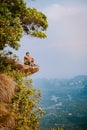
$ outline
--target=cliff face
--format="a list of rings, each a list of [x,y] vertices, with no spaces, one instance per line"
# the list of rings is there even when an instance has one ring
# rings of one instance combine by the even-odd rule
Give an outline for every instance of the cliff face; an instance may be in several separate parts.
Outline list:
[[[9,130],[14,128],[15,124],[15,122],[12,116],[11,115],[11,109],[10,109],[12,98],[13,98],[15,94],[15,90],[16,84],[11,77],[8,76],[4,74],[1,74],[0,77],[0,130],[5,130],[9,129]]]
[[[12,101],[12,97],[13,98],[15,94],[16,82],[10,77],[5,74],[0,74],[0,130],[15,130],[15,121],[13,116],[11,105]],[[14,70],[16,70],[24,74],[24,76],[30,75],[37,72],[38,70],[39,72],[39,67],[35,65],[35,66],[24,65],[23,63],[19,62],[9,62],[9,64],[11,64]],[[8,65],[8,63],[5,64]]]
[[[16,87],[17,86],[15,81],[14,81],[12,77],[10,77],[5,74],[0,74],[0,130],[15,130],[15,120],[13,115],[11,114],[13,114],[11,106],[12,104],[12,99],[15,95],[15,91]],[[15,61],[11,59],[5,59],[3,62],[3,63],[5,66],[10,65],[11,65],[11,67],[15,70],[20,71],[18,72],[23,73],[23,76],[27,76],[35,73],[39,71],[39,66],[35,65],[35,66],[24,65],[23,63]],[[2,62],[2,59],[1,60]]]

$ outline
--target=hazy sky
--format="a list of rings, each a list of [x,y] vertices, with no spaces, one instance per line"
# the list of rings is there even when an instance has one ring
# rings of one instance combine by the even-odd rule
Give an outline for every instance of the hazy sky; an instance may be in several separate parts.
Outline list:
[[[23,58],[26,52],[28,50],[35,59],[35,63],[39,65],[40,67],[40,71],[32,76],[32,77],[39,78],[45,77],[46,78],[54,78],[52,77],[59,78],[70,78],[74,76],[81,75],[87,75],[87,0],[36,0],[32,2],[30,0],[26,0],[27,2],[27,6],[34,8],[37,8],[39,11],[44,12],[48,19],[49,26],[47,32],[47,38],[45,39],[32,38],[29,36],[24,36],[21,40],[21,46],[19,50],[16,54],[20,55],[20,60],[23,61]]]

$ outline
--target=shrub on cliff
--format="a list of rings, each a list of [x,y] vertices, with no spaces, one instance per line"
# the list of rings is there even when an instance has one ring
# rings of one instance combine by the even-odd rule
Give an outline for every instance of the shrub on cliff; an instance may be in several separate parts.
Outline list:
[[[13,130],[39,130],[39,123],[40,119],[44,113],[43,109],[39,107],[38,106],[38,105],[40,101],[40,91],[35,89],[32,85],[32,81],[31,79],[22,81],[24,80],[23,79],[22,75],[18,74],[20,73],[13,70],[13,72],[11,72],[7,70],[7,73],[5,70],[5,74],[0,74],[0,128],[11,128]],[[8,75],[9,73],[9,77]]]

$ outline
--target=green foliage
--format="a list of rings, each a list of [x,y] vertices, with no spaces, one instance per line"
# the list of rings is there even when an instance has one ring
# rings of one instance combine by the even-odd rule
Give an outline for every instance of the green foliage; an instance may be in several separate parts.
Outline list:
[[[10,51],[6,52],[8,51],[0,51],[0,73],[5,73],[11,76],[12,78],[14,76],[14,72],[16,74],[17,73],[17,75],[22,75],[20,72],[16,72],[13,68],[13,66],[14,62],[19,60],[17,56]]]
[[[42,38],[45,38],[46,36],[45,32],[48,26],[47,19],[45,15],[41,12],[39,12],[35,9],[32,9],[27,7],[25,2],[23,1],[25,0],[0,0],[0,50],[2,50],[7,46],[9,46],[17,50],[18,49],[20,45],[19,42],[22,36],[22,35],[24,31],[25,33],[30,35],[31,36]]]
[[[42,108],[38,106],[40,102],[40,99],[41,95],[40,90],[35,90],[37,89],[33,88],[32,81],[32,79],[29,79],[27,80],[23,78],[23,74],[22,74],[19,72],[13,69],[12,68],[9,64],[6,68],[4,66],[3,73],[4,73],[8,75],[14,79],[14,83],[16,84],[15,95],[13,99],[12,98],[12,103],[8,106],[10,107],[11,115],[15,120],[15,130],[39,130],[39,126],[40,118],[41,118],[44,113],[45,115],[45,113]]]
[[[14,82],[15,81],[19,83],[22,82],[23,74],[20,72],[13,69],[12,70],[12,66],[10,65],[6,66],[8,67],[4,67],[3,73],[4,73],[14,78]]]
[[[47,35],[43,33],[37,30],[38,31],[34,31],[33,34],[32,32],[33,36],[38,37],[45,38],[46,36]]]
[[[47,19],[45,15],[41,12],[38,12],[36,9],[32,8],[34,9],[28,8],[27,10],[27,14],[26,12],[25,17],[22,18],[23,28],[26,33],[32,35],[30,36],[35,36],[33,35],[34,31],[36,32],[37,31],[43,34],[44,33],[46,35],[44,32],[47,28],[48,26]],[[38,37],[43,38],[45,37],[39,35]]]
[[[32,87],[32,80],[30,79],[28,80],[27,81],[27,87],[23,84],[19,83],[16,88],[16,93],[15,97],[14,97],[12,102],[13,106],[13,114],[16,122],[16,126],[15,130],[38,130],[39,128],[39,121],[41,117],[44,113],[45,112],[41,109],[43,108],[37,107],[37,106],[40,101],[40,92],[36,90]]]
[[[65,130],[62,128],[51,128],[51,130]]]

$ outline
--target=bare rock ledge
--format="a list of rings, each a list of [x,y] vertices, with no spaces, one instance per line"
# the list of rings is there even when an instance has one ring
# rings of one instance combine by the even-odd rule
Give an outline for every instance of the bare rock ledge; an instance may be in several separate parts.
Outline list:
[[[29,75],[33,74],[39,71],[39,66],[37,65],[32,66],[23,64],[24,63],[19,62],[15,62],[13,66],[15,67],[13,68],[19,71],[22,73],[24,73],[26,76]]]
[[[26,65],[23,63],[19,61],[15,61],[14,59],[7,57],[1,57],[0,60],[1,63],[5,65],[5,66],[10,65],[14,68],[13,69],[18,71],[22,73],[26,76],[31,75],[39,71],[39,66],[37,65],[32,66],[28,65]]]

